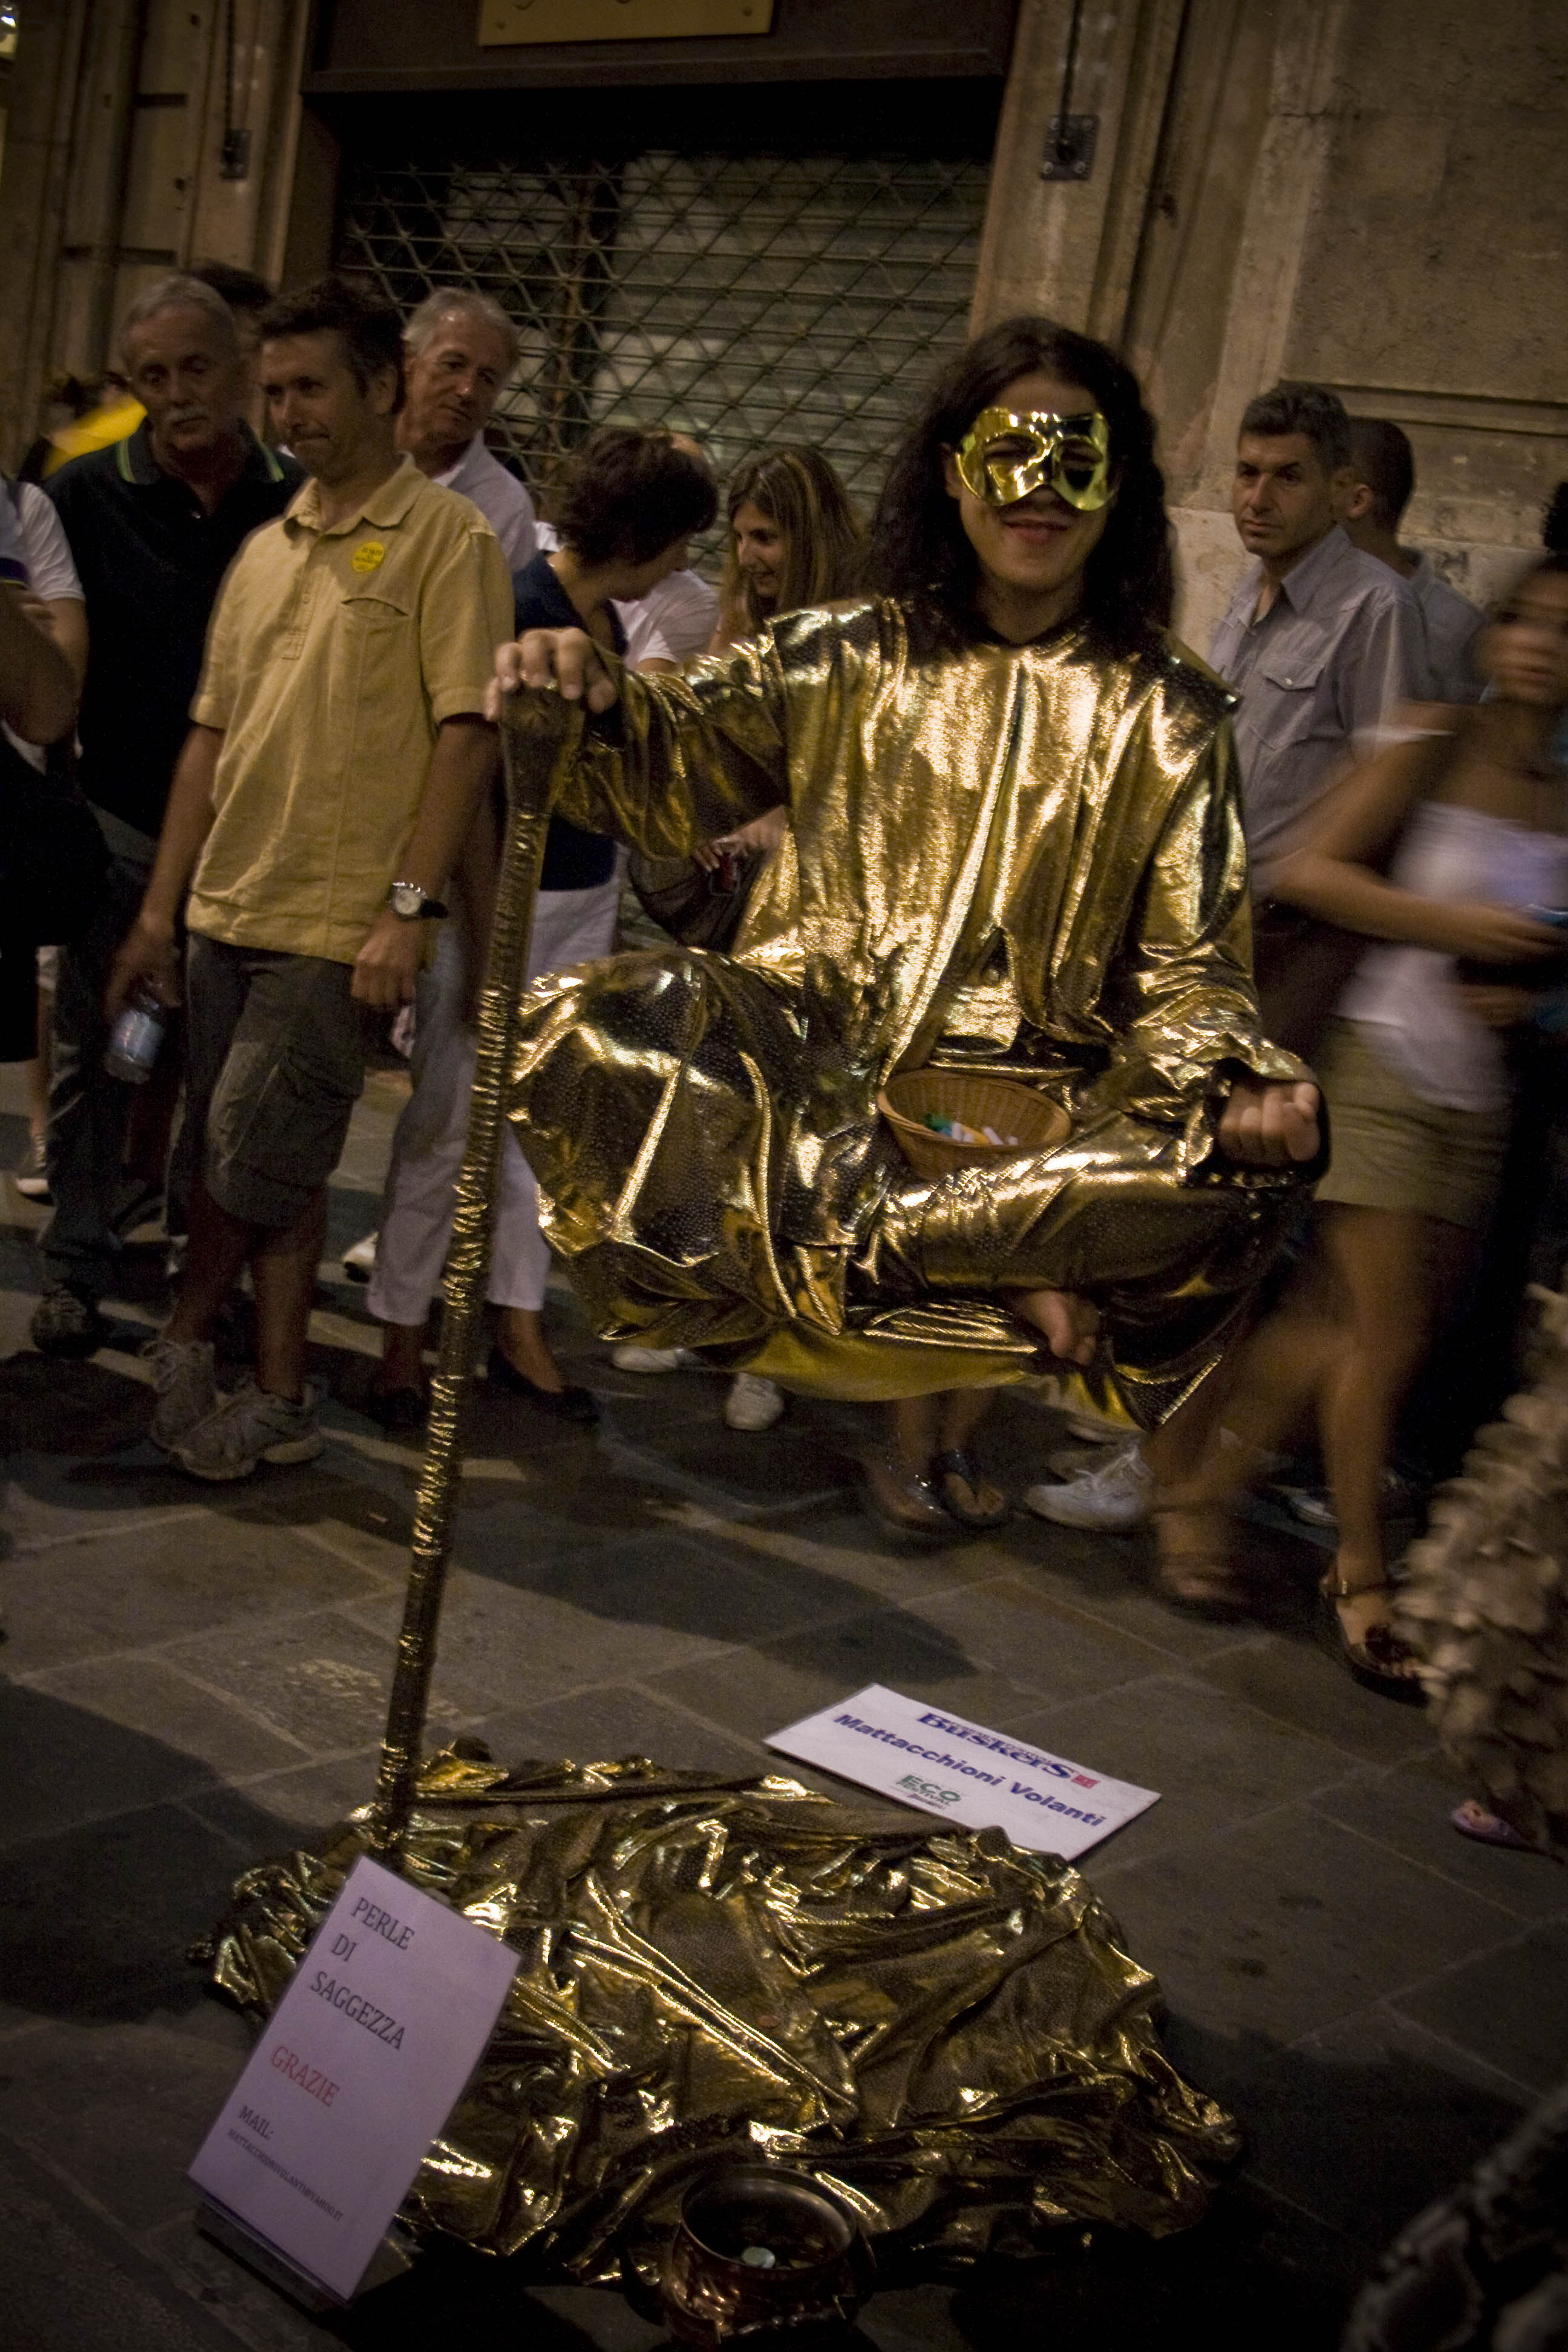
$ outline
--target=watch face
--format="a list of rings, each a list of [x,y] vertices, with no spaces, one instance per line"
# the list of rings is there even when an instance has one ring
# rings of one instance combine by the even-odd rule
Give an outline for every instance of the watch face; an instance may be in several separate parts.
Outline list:
[[[391,901],[394,912],[400,918],[406,919],[418,919],[425,894],[412,885],[394,885],[391,894]]]

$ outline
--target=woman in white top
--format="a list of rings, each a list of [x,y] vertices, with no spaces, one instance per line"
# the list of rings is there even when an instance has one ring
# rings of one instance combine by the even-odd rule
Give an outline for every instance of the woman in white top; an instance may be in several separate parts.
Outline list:
[[[1393,1630],[1381,1519],[1382,1487],[1400,1410],[1468,1269],[1495,1205],[1513,1108],[1506,1032],[1525,1022],[1568,1025],[1568,779],[1552,760],[1552,739],[1568,704],[1568,558],[1550,557],[1522,580],[1478,639],[1478,659],[1493,692],[1481,705],[1419,707],[1387,746],[1330,794],[1274,882],[1275,895],[1380,944],[1364,955],[1328,1034],[1317,1071],[1329,1108],[1333,1159],[1319,1188],[1313,1249],[1292,1291],[1252,1339],[1226,1414],[1230,1445],[1216,1445],[1180,1505],[1197,1511],[1217,1507],[1309,1405],[1316,1405],[1339,1528],[1338,1556],[1322,1587],[1343,1656],[1356,1677],[1395,1696],[1420,1697],[1413,1655]]]

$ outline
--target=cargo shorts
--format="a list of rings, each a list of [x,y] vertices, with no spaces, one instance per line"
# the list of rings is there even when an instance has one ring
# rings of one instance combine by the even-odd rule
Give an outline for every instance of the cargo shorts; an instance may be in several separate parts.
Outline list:
[[[194,932],[189,939],[186,969],[186,1120],[193,1123],[191,1165],[200,1166],[207,1190],[221,1210],[243,1222],[280,1231],[293,1224],[336,1168],[363,1081],[377,1015],[351,996],[353,966],[308,955],[236,946]]]

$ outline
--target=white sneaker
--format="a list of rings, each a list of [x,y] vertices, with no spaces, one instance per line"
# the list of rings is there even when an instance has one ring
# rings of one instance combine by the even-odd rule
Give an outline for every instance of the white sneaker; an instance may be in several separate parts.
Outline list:
[[[1102,1448],[1108,1445],[1121,1445],[1126,1443],[1125,1427],[1095,1416],[1070,1413],[1066,1416],[1066,1426],[1074,1439],[1083,1444]]]
[[[42,1203],[51,1203],[52,1198],[47,1167],[45,1137],[39,1135],[30,1137],[26,1154],[22,1161],[13,1172],[14,1187],[22,1197]]]
[[[349,1280],[367,1285],[374,1276],[378,1241],[378,1231],[374,1230],[343,1252],[341,1263]]]
[[[248,1477],[262,1461],[280,1465],[300,1464],[317,1458],[326,1444],[315,1421],[317,1390],[307,1382],[301,1401],[293,1402],[265,1392],[252,1381],[227,1397],[172,1449],[176,1461],[189,1475],[215,1482]]]
[[[169,1452],[216,1408],[220,1401],[214,1369],[214,1349],[211,1342],[178,1342],[161,1336],[148,1342],[142,1352],[152,1366],[153,1386],[158,1401],[150,1430],[151,1441],[163,1451]]]
[[[1156,1481],[1143,1461],[1140,1441],[1133,1439],[1117,1449],[1098,1469],[1089,1469],[1064,1484],[1039,1483],[1029,1489],[1024,1498],[1027,1508],[1045,1519],[1071,1528],[1121,1532],[1142,1525],[1151,1514]]]
[[[785,1393],[773,1381],[763,1377],[742,1372],[734,1376],[724,1407],[723,1419],[731,1430],[752,1433],[763,1432],[774,1424],[785,1412]]]
[[[658,1349],[628,1343],[615,1348],[611,1360],[615,1368],[622,1371],[648,1375],[664,1373],[682,1369],[699,1369],[700,1360],[693,1351],[681,1348]]]

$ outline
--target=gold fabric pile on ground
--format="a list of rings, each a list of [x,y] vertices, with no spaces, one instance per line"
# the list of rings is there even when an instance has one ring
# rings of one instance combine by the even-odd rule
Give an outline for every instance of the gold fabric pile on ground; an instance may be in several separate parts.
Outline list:
[[[847,610],[798,614],[680,677],[624,677],[618,709],[587,726],[563,706],[552,797],[564,816],[656,856],[677,853],[783,802],[791,831],[754,891],[732,955],[685,951],[623,956],[548,977],[526,998],[508,1110],[542,1187],[543,1225],[602,1337],[699,1348],[806,1391],[860,1399],[1022,1378],[1042,1368],[1033,1336],[1007,1311],[1007,1290],[1047,1286],[1088,1292],[1107,1311],[1108,1344],[1085,1385],[1098,1408],[1147,1425],[1160,1421],[1211,1368],[1314,1170],[1240,1170],[1215,1157],[1215,1124],[1229,1076],[1297,1080],[1302,1066],[1262,1040],[1250,979],[1247,873],[1224,687],[1172,645],[1115,656],[1079,622],[1026,647],[959,639],[918,611],[877,599]],[[874,1106],[890,1075],[931,1062],[1036,1084],[1071,1113],[1068,1144],[931,1183],[910,1178]]]
[[[1121,1949],[1113,1921],[1067,1864],[1015,1849],[1002,1833],[931,1827],[903,1813],[852,1811],[780,1776],[732,1781],[648,1764],[529,1764],[509,1773],[447,1753],[426,1762],[405,1853],[408,1878],[510,1942],[522,1957],[516,1982],[482,2065],[419,2173],[404,2218],[490,2252],[524,2255],[530,2276],[615,2281],[623,2242],[647,2261],[693,2176],[725,2152],[783,2158],[839,2190],[885,2247],[944,2263],[1035,2248],[1065,2226],[1103,2221],[1163,2235],[1197,2221],[1238,2140],[1230,2118],[1175,2074],[1154,2040],[1155,1980]],[[259,2024],[281,1992],[368,1835],[358,1813],[313,1854],[262,1864],[237,1884],[237,1911],[216,1937],[216,1979]]]

